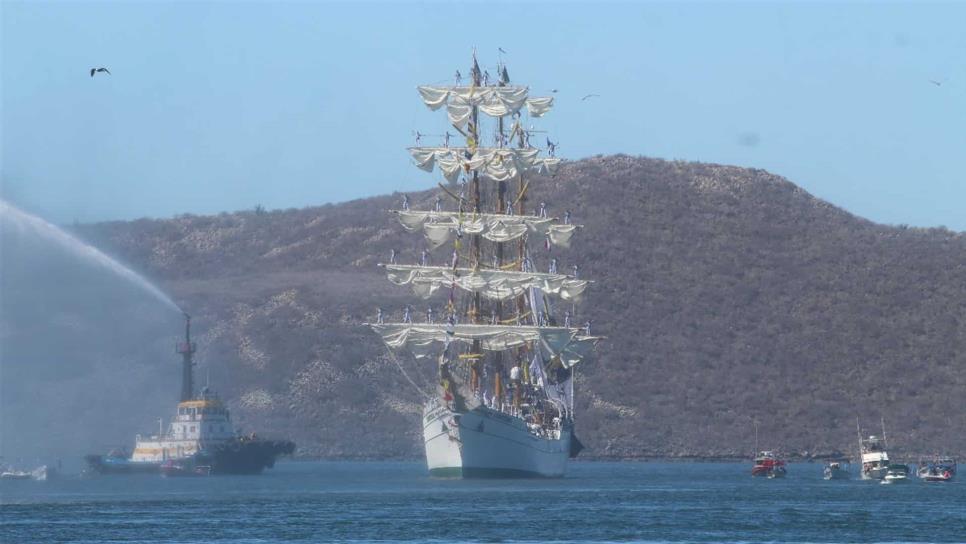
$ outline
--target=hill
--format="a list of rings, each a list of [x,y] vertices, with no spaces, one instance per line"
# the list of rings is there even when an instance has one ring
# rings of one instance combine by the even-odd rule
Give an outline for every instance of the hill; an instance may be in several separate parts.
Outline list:
[[[884,226],[856,217],[814,197],[783,178],[755,169],[610,155],[565,163],[555,177],[535,180],[528,205],[546,201],[552,212],[573,209],[575,221],[585,225],[570,250],[553,249],[563,268],[578,263],[584,277],[596,279],[580,312],[608,339],[600,345],[598,360],[579,369],[578,433],[593,457],[746,456],[754,446],[754,421],[760,421],[761,443],[804,456],[854,450],[856,416],[872,431],[884,416],[894,448],[913,454],[942,450],[966,453],[966,250],[966,235],[945,230]],[[339,457],[419,457],[419,397],[363,322],[374,317],[377,306],[397,311],[409,302],[424,310],[407,289],[390,285],[375,265],[397,248],[401,262],[415,262],[422,247],[419,237],[406,233],[385,210],[398,206],[399,194],[312,208],[96,224],[78,227],[79,234],[155,279],[194,316],[201,333],[199,360],[210,367],[214,384],[233,404],[236,418],[246,429],[272,429],[295,438],[303,454]],[[414,208],[428,208],[439,190],[410,194]],[[406,364],[415,379],[428,381],[432,368]],[[541,250],[536,263],[545,270],[548,257]],[[145,427],[158,416],[144,413]]]

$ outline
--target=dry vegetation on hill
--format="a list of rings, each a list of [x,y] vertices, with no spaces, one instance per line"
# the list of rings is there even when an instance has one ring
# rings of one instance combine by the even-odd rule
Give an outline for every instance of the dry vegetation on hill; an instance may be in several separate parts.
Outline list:
[[[572,208],[576,222],[585,224],[570,250],[554,249],[563,269],[579,263],[583,276],[595,279],[580,319],[593,318],[595,332],[607,335],[597,361],[580,369],[578,431],[589,455],[627,457],[748,455],[753,447],[753,420],[760,421],[762,444],[797,453],[820,454],[854,449],[856,415],[870,428],[885,416],[892,444],[908,453],[966,450],[966,235],[945,230],[881,226],[853,216],[762,170],[611,155],[566,163],[555,177],[534,181],[529,206],[545,201],[554,213]],[[197,319],[201,362],[210,364],[216,388],[231,399],[242,425],[293,436],[304,454],[355,457],[420,456],[418,397],[364,323],[380,307],[396,310],[415,300],[408,290],[390,285],[374,266],[396,248],[402,262],[415,262],[423,245],[384,211],[400,202],[395,195],[305,209],[109,223],[80,227],[80,234],[161,283]],[[439,190],[410,195],[414,207],[428,208]],[[428,379],[431,369],[406,366],[416,379]],[[537,266],[546,269],[548,256],[540,249]],[[146,426],[157,416],[144,413]]]

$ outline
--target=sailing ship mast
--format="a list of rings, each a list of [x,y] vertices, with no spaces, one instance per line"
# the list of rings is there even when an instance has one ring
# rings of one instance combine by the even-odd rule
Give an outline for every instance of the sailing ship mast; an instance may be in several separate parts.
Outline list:
[[[552,174],[560,160],[552,155],[540,157],[541,150],[533,146],[522,118],[524,109],[532,119],[542,116],[552,107],[553,97],[530,97],[528,87],[511,84],[507,69],[501,60],[495,81],[480,67],[474,54],[467,86],[457,71],[455,86],[418,86],[423,101],[432,111],[445,108],[451,125],[466,142],[461,146],[450,146],[449,130],[441,146],[423,146],[418,131],[416,145],[408,149],[417,167],[430,172],[438,168],[450,185],[440,187],[454,202],[454,210],[445,210],[439,197],[433,210],[411,210],[406,199],[401,210],[392,210],[406,230],[423,232],[430,251],[452,242],[452,252],[445,266],[431,265],[426,256],[417,264],[383,263],[391,282],[410,286],[425,299],[448,288],[449,296],[441,320],[435,319],[431,307],[424,323],[416,322],[408,308],[401,322],[385,322],[381,311],[372,327],[393,351],[408,351],[418,358],[439,354],[440,397],[469,409],[486,402],[494,409],[514,414],[520,407],[522,383],[535,390],[561,380],[550,371],[569,370],[591,353],[599,338],[590,335],[588,328],[572,327],[570,311],[561,324],[555,316],[549,296],[574,304],[581,299],[589,281],[559,272],[556,259],[548,259],[548,272],[538,272],[528,242],[535,239],[550,248],[554,245],[567,247],[580,225],[571,224],[569,211],[563,220],[550,216],[544,203],[531,215],[527,215],[528,174]],[[495,118],[492,146],[484,145],[483,116]],[[563,393],[570,405],[561,407],[560,415],[573,415],[572,394]],[[514,394],[511,402],[506,399],[508,364]]]

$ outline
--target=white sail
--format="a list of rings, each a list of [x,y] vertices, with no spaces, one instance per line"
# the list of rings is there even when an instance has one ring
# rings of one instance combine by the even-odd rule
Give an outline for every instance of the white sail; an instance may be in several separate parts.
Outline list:
[[[566,301],[578,302],[589,281],[572,278],[566,275],[508,270],[457,268],[448,267],[387,264],[386,267],[389,280],[396,285],[411,285],[415,293],[427,299],[441,287],[455,286],[468,292],[477,293],[488,299],[505,300],[525,294],[528,289],[534,288],[546,293],[555,295]]]
[[[418,90],[426,106],[435,111],[445,106],[450,121],[454,126],[463,127],[470,120],[473,106],[477,106],[481,112],[494,117],[500,117],[516,113],[525,106],[532,117],[541,117],[553,106],[553,97],[528,97],[529,88],[519,86],[488,86],[484,87],[468,86],[419,86]]]
[[[540,117],[546,113],[552,108],[554,99],[553,97],[532,97],[527,99],[526,103],[529,115],[532,117]]]
[[[555,218],[525,215],[475,214],[452,212],[398,210],[392,212],[397,214],[400,222],[408,231],[422,229],[432,249],[438,248],[449,240],[454,233],[460,232],[471,235],[478,234],[488,240],[495,242],[506,242],[518,239],[525,234],[548,235],[553,244],[566,248],[570,247],[571,238],[582,225],[564,224],[554,224]]]
[[[552,174],[562,159],[538,157],[539,149],[535,148],[520,149],[516,148],[420,147],[411,147],[409,151],[417,167],[431,173],[437,165],[445,178],[451,182],[457,181],[461,172],[475,171],[495,181],[505,181],[516,178],[521,172],[532,171],[541,173]]]
[[[551,359],[558,358],[566,369],[589,357],[600,338],[582,335],[580,329],[560,327],[545,327],[514,325],[490,325],[434,323],[376,323],[369,326],[378,333],[389,348],[398,351],[406,350],[418,358],[425,357],[441,345],[445,346],[455,342],[469,346],[478,341],[481,349],[488,351],[503,351],[538,343]]]
[[[552,243],[561,247],[568,248],[570,247],[570,240],[577,229],[583,227],[580,225],[565,224],[561,225],[552,225],[548,228],[547,233]]]

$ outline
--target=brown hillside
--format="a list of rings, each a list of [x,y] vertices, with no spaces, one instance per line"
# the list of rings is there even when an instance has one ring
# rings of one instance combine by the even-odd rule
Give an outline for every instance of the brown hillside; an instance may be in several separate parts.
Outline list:
[[[747,455],[753,447],[753,420],[760,420],[762,445],[815,454],[854,449],[856,415],[871,429],[884,416],[894,448],[910,453],[966,450],[966,235],[943,230],[878,226],[819,200],[787,181],[761,170],[611,155],[566,163],[555,177],[534,181],[530,206],[545,200],[553,213],[572,208],[576,222],[586,224],[570,251],[553,249],[563,268],[578,263],[584,277],[595,278],[580,319],[593,318],[594,332],[607,335],[597,361],[580,368],[578,432],[591,455],[629,457]],[[363,322],[373,317],[377,306],[396,311],[410,301],[422,312],[426,304],[387,282],[375,265],[396,248],[402,262],[415,262],[422,244],[384,212],[400,200],[394,195],[305,209],[99,224],[80,228],[81,235],[159,281],[195,317],[200,330],[200,362],[211,365],[216,388],[231,399],[241,424],[292,436],[305,454],[360,457],[420,455],[418,397]],[[439,190],[411,195],[414,207],[428,208]],[[406,363],[415,380],[427,381],[431,370]],[[546,269],[548,255],[540,249],[537,266]],[[144,414],[145,426],[158,415]]]

